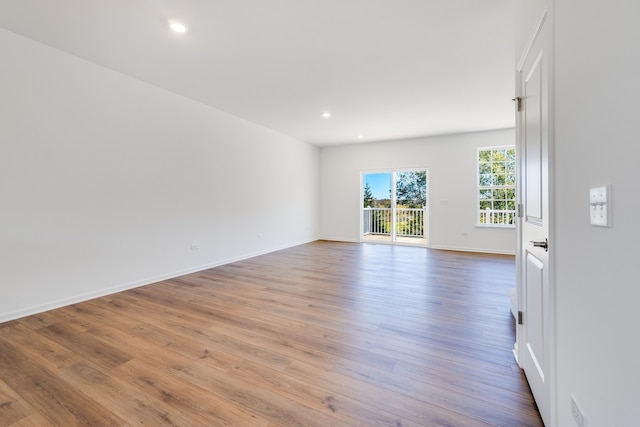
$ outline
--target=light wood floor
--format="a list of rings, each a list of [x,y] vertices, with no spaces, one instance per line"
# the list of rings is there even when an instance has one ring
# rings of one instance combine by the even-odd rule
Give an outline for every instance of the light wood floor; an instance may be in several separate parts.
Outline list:
[[[506,290],[514,285],[514,258],[384,245],[316,242],[9,322],[0,325],[0,425],[5,426],[284,426],[543,426],[526,382],[511,353],[515,335]]]

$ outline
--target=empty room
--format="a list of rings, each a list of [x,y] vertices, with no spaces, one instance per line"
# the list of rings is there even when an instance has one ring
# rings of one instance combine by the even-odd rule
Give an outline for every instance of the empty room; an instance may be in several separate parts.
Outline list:
[[[639,112],[639,1],[517,0],[296,0],[188,1],[1,0],[0,11],[0,426],[460,426],[635,427],[640,421],[635,298],[639,297],[636,244],[640,240],[636,117]]]

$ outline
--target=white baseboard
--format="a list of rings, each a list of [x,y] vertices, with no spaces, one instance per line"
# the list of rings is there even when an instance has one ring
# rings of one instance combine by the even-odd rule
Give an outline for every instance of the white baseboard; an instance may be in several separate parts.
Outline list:
[[[276,247],[225,259],[214,261],[214,262],[156,276],[127,283],[104,289],[54,301],[7,313],[0,314],[0,323],[9,321],[55,309],[93,299],[154,283],[204,270],[274,252],[312,242],[314,240],[305,241]]]
[[[356,243],[360,243],[360,241],[356,239],[351,239],[339,237],[321,237],[319,240],[333,241],[336,242]]]
[[[506,255],[516,255],[516,251],[499,250],[493,249],[478,248],[458,247],[448,246],[434,245],[430,245],[429,248],[433,249],[454,251],[469,252],[484,253]]]
[[[484,253],[506,255],[516,255],[516,251],[509,251],[492,249],[480,248],[458,247],[454,246],[432,245],[427,244],[426,247],[430,249],[444,250],[466,252]],[[399,244],[383,241],[363,241],[340,237],[321,237],[320,240],[354,243],[379,244]],[[425,247],[425,245],[413,245],[409,244],[409,246]]]

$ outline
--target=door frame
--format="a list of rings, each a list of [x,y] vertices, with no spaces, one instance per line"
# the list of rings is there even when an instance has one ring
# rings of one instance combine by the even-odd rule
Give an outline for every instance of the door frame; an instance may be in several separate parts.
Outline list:
[[[358,202],[359,224],[359,242],[371,242],[364,239],[363,232],[364,221],[363,220],[363,208],[362,204],[364,196],[364,175],[369,174],[378,174],[387,173],[394,174],[398,172],[411,171],[425,171],[426,175],[426,203],[424,215],[424,238],[427,244],[416,244],[395,241],[395,227],[396,215],[395,211],[396,201],[396,191],[393,179],[391,188],[392,196],[391,204],[392,220],[393,225],[391,234],[392,233],[390,241],[376,241],[375,243],[409,246],[430,247],[430,235],[429,231],[430,213],[430,196],[431,192],[430,183],[430,174],[428,166],[389,168],[373,169],[364,169],[360,171],[359,178],[359,197]]]
[[[556,243],[555,222],[554,159],[554,97],[553,74],[553,16],[546,7],[532,32],[516,66],[516,98],[524,96],[521,92],[522,85],[521,74],[528,56],[538,36],[544,28],[547,33],[546,43],[544,47],[547,53],[544,57],[547,61],[548,138],[548,162],[547,166],[548,198],[548,231],[550,248],[547,268],[549,273],[548,282],[549,291],[548,304],[548,339],[545,343],[549,350],[548,370],[549,382],[549,427],[557,427],[557,407],[556,318],[555,254],[554,248]],[[518,311],[524,311],[523,278],[523,259],[524,255],[522,227],[524,207],[523,193],[524,173],[522,166],[523,142],[523,125],[522,114],[516,112],[516,161],[519,168],[517,183],[517,201],[520,213],[516,226],[517,245],[516,254],[516,286]],[[521,368],[525,350],[523,343],[524,331],[524,325],[516,324],[516,341],[513,352],[517,363]]]

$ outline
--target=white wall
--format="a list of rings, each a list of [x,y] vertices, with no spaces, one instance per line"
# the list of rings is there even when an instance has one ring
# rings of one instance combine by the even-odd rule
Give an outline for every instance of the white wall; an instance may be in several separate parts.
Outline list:
[[[391,169],[424,167],[428,169],[429,233],[431,247],[438,248],[515,254],[515,229],[476,227],[477,185],[477,147],[511,145],[515,143],[514,129],[505,130],[386,142],[380,142],[322,148],[320,153],[321,187],[321,237],[332,240],[360,241],[361,173]]]
[[[640,90],[640,25],[640,0],[555,0],[555,54],[554,58],[556,163],[555,204],[556,225],[554,246],[556,270],[557,320],[557,357],[558,427],[573,426],[570,409],[570,394],[575,395],[586,414],[588,427],[634,427],[640,425],[640,387],[638,309],[640,298],[639,244],[640,240],[640,183],[638,179],[640,148],[638,125]],[[613,228],[597,228],[589,225],[588,205],[589,187],[613,184]]]
[[[534,30],[538,29],[540,18],[542,17],[545,10],[549,9],[548,3],[552,0],[515,0],[515,49],[516,60],[519,60],[527,45],[530,41],[530,37]]]
[[[0,30],[0,263],[0,322],[63,304],[265,252],[314,240],[318,233],[319,149],[6,31]],[[198,244],[199,250],[191,251],[191,244]]]

